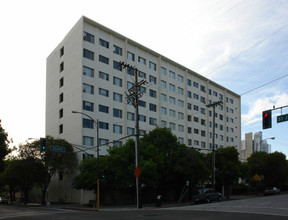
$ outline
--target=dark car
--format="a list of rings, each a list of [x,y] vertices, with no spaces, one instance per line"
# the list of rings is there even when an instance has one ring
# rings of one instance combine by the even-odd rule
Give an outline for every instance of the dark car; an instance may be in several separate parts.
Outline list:
[[[217,193],[214,189],[208,188],[202,188],[204,189],[200,189],[196,191],[195,191],[192,198],[195,203],[205,202],[208,203],[212,201],[222,201],[222,194],[218,192]]]
[[[276,187],[269,187],[271,188],[266,188],[264,191],[264,195],[271,195],[280,194],[280,189],[279,189]]]
[[[0,204],[8,204],[8,199],[4,198],[6,197],[1,197],[0,195]]]

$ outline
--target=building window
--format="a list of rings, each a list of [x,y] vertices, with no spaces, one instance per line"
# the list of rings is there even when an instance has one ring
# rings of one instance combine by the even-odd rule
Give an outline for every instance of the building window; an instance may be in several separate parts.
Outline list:
[[[99,88],[99,94],[103,96],[109,97],[109,91],[105,89],[101,88]]]
[[[161,83],[161,88],[164,88],[165,90],[166,86],[166,81],[161,80],[160,85]]]
[[[166,102],[167,99],[166,96],[167,98],[166,94],[161,93],[161,101]]]
[[[113,133],[120,134],[122,134],[122,126],[113,124]]]
[[[170,117],[174,117],[175,118],[176,117],[176,113],[175,110],[170,109],[169,111],[169,115]]]
[[[207,136],[206,135],[205,131],[201,130],[201,136],[203,137]]]
[[[161,120],[160,128],[161,127],[162,128],[166,128],[167,124],[167,122],[163,120]]]
[[[191,103],[187,103],[187,107],[189,111],[190,110],[192,109],[192,104]]]
[[[150,103],[149,106],[149,110],[155,112],[157,111],[157,106],[154,104]]]
[[[169,84],[169,90],[173,92],[175,92],[175,85],[171,84]]]
[[[184,79],[182,75],[178,75],[178,82],[182,82],[183,84],[184,80]]]
[[[205,108],[201,108],[201,114],[205,115],[206,113]]]
[[[109,42],[106,41],[100,38],[99,41],[99,45],[100,45],[106,48],[109,48]]]
[[[156,91],[155,91],[151,89],[150,88],[149,93],[150,97],[156,98]]]
[[[121,94],[115,93],[114,91],[113,96],[113,100],[118,102],[122,103],[122,99],[123,99]]]
[[[60,50],[60,56],[61,58],[64,54],[64,45]]]
[[[166,115],[166,111],[167,112],[165,107],[161,107],[161,113],[162,115]]]
[[[88,146],[93,146],[94,144],[94,138],[93,137],[83,136],[83,145]]]
[[[173,79],[175,79],[175,72],[171,71],[169,71],[169,77]]]
[[[91,34],[87,32],[84,32],[84,37],[83,38],[84,40],[94,44],[94,35]]]
[[[99,55],[99,62],[106,63],[104,64],[109,64],[109,58],[105,57],[106,56]]]
[[[59,134],[62,134],[63,132],[63,124],[60,124],[59,127]]]
[[[164,76],[166,76],[166,68],[162,67],[161,68],[161,74]]]
[[[59,118],[63,118],[63,109],[60,109],[59,112]]]
[[[104,79],[104,80],[109,81],[109,75],[106,73],[99,71],[99,78]]]
[[[88,58],[86,59],[94,60],[94,52],[90,51],[86,49],[83,49],[83,57]]]
[[[156,77],[150,75],[149,78],[149,82],[152,84],[156,84]]]
[[[191,80],[189,79],[187,79],[187,85],[190,86],[191,86]]]
[[[149,68],[155,71],[156,71],[156,64],[150,61],[149,62]]]
[[[113,116],[115,117],[122,118],[122,110],[114,108],[113,109]]]
[[[128,75],[134,76],[134,69],[130,68],[127,69],[127,74],[130,74]]]
[[[141,100],[139,100],[139,106],[144,107],[146,107],[146,102]]]
[[[99,121],[99,128],[102,129],[109,130],[109,123]]]
[[[113,62],[113,68],[119,71],[122,71],[122,66],[118,63],[120,62],[114,61]]]
[[[64,83],[64,78],[62,77],[59,82],[59,86],[60,88],[63,87]]]
[[[134,135],[135,133],[134,132],[134,128],[128,127],[127,128],[127,135]]]
[[[149,124],[152,125],[157,126],[157,119],[155,118],[149,117]]]
[[[206,126],[206,121],[203,119],[201,119],[201,125]]]
[[[83,125],[82,123],[83,127],[84,128],[88,128],[93,129],[94,127],[94,123],[93,125],[94,121],[90,119],[83,118]]]
[[[121,56],[122,56],[122,48],[119,47],[115,45],[113,45],[114,49],[113,53],[117,54]]]
[[[59,69],[59,70],[61,73],[64,69],[64,62],[61,62]]]
[[[176,102],[174,97],[169,97],[169,103],[175,105]]]
[[[146,59],[139,56],[138,57],[138,62],[143,64],[146,65]]]
[[[192,97],[192,93],[189,91],[187,91],[187,97],[190,98]]]
[[[200,89],[202,92],[206,92],[205,88],[206,87],[202,85],[201,84]]]
[[[184,95],[184,89],[179,87],[178,88],[178,94],[183,95]]]
[[[146,73],[139,71],[138,75],[141,79],[142,78],[146,79]]]
[[[193,97],[194,99],[198,100],[199,99],[199,95],[195,93],[194,92]]]
[[[113,84],[118,86],[121,87],[122,87],[122,79],[121,79],[117,77],[113,77]]]
[[[64,100],[64,94],[62,92],[59,96],[59,103],[62,103]]]
[[[178,119],[183,120],[184,118],[184,113],[180,112],[178,112]]]
[[[83,84],[83,92],[89,94],[94,94],[94,86],[87,84]]]
[[[184,132],[184,126],[182,125],[178,125],[178,131],[180,132]]]
[[[146,122],[146,116],[143,115],[139,115],[139,121],[144,122]]]
[[[176,130],[176,126],[175,123],[170,122],[169,124],[169,128],[172,130]]]
[[[100,105],[99,106],[99,112],[108,113],[109,113],[109,107],[108,106]]]
[[[83,110],[92,111],[93,113],[94,109],[94,104],[90,102],[86,101],[83,101]]]
[[[191,134],[192,132],[192,128],[190,127],[188,127],[188,133]]]
[[[128,112],[127,113],[127,120],[134,121],[134,120],[135,116],[134,118],[134,113]]]
[[[83,75],[84,75],[94,78],[94,69],[84,66],[83,67]]]
[[[199,129],[194,128],[194,134],[199,134]]]
[[[132,53],[128,51],[127,52],[127,59],[133,61],[135,61],[135,55]]]
[[[196,88],[200,87],[198,86],[200,85],[196,82],[193,82],[193,86]]]
[[[184,101],[180,100],[178,100],[178,106],[180,107],[184,107]]]

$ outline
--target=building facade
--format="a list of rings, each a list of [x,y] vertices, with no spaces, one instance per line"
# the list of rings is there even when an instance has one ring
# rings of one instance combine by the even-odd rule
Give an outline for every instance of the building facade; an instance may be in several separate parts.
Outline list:
[[[126,96],[128,90],[133,87],[135,80],[134,71],[123,69],[119,66],[120,61],[138,68],[138,79],[147,82],[140,87],[142,95],[139,102],[139,118],[140,134],[147,133],[157,127],[169,127],[177,137],[180,143],[206,152],[212,149],[212,127],[213,119],[212,115],[213,109],[205,105],[221,100],[223,104],[217,106],[215,110],[215,147],[220,148],[231,146],[241,149],[241,101],[239,95],[167,58],[140,44],[93,21],[86,17],[82,17],[60,43],[47,58],[46,85],[46,135],[65,139],[73,145],[80,161],[87,156],[95,156],[97,141],[100,147],[100,155],[106,155],[108,147],[119,146],[127,141],[124,137],[135,134],[135,108],[131,103],[127,103]],[[72,178],[63,178],[52,183],[50,187],[52,191],[51,199],[64,201],[85,203],[90,198],[90,194],[83,191],[79,192],[71,188]],[[72,111],[81,112],[73,115]],[[97,138],[97,123],[99,134]]]

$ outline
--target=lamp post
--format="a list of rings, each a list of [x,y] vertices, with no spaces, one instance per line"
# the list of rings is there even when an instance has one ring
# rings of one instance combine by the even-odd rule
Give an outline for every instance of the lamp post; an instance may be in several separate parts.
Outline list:
[[[87,117],[93,121],[95,123],[96,127],[97,144],[97,209],[99,209],[100,203],[100,189],[99,172],[99,125],[98,127],[99,123],[97,118],[96,122],[92,117],[85,113],[76,111],[72,111],[72,113],[79,114],[81,114]]]
[[[221,100],[210,104],[208,104],[205,106],[209,108],[212,107],[213,109],[213,123],[212,127],[213,125],[212,132],[212,183],[214,191],[215,189],[215,107],[218,105],[224,103]]]

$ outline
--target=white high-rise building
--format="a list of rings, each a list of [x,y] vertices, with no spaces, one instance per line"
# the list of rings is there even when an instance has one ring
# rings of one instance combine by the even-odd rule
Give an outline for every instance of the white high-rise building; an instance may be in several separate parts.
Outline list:
[[[97,137],[100,144],[100,155],[105,155],[109,146],[119,146],[127,140],[122,138],[135,133],[135,110],[133,104],[127,104],[126,94],[136,81],[132,71],[128,71],[119,67],[119,60],[135,67],[139,70],[139,80],[146,80],[146,84],[141,86],[142,96],[139,103],[139,109],[140,133],[146,133],[157,127],[169,127],[178,138],[179,142],[191,147],[210,151],[212,147],[212,109],[205,106],[222,99],[223,103],[215,108],[215,147],[220,148],[231,146],[241,149],[241,101],[239,95],[150,49],[124,36],[83,16],[47,58],[46,105],[46,135],[65,139],[73,145],[78,153],[78,157],[80,161],[88,155],[96,155]],[[72,189],[72,177],[54,181],[49,188],[52,201],[86,202],[94,197],[84,191],[77,191]],[[99,138],[96,134],[96,124],[93,120],[98,121]],[[73,110],[85,114],[72,114]]]

